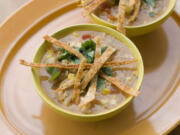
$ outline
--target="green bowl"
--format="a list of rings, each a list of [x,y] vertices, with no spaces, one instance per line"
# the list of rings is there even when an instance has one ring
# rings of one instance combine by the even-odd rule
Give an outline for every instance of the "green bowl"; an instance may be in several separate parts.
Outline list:
[[[96,121],[105,119],[110,117],[116,114],[122,110],[132,101],[134,97],[132,96],[127,97],[127,99],[120,104],[115,108],[105,112],[97,114],[80,114],[69,111],[62,108],[52,101],[44,91],[41,85],[39,77],[39,69],[37,68],[32,68],[33,79],[38,93],[43,100],[54,110],[58,113],[70,118],[73,119],[81,121]],[[95,24],[83,24],[81,25],[76,25],[65,28],[59,31],[52,35],[54,37],[58,39],[59,39],[70,33],[74,31],[93,31],[106,32],[106,33],[111,35],[116,38],[122,42],[131,50],[134,55],[134,56],[138,61],[137,60],[138,66],[138,78],[137,83],[134,90],[137,91],[139,90],[143,79],[144,70],[142,58],[138,50],[134,44],[128,38],[122,34],[108,27],[103,26]],[[49,43],[45,41],[43,43],[38,50],[35,55],[33,62],[37,62],[40,63],[42,58],[46,51],[50,43]]]
[[[149,23],[143,25],[133,26],[125,26],[127,34],[126,32],[126,35],[129,37],[133,37],[146,34],[147,33],[152,32],[154,30],[163,23],[165,22],[173,10],[175,6],[176,2],[176,0],[170,0],[170,3],[168,7],[168,10],[163,13],[160,17],[153,21]],[[95,23],[99,24],[116,29],[116,25],[115,25],[104,20],[100,18],[93,13],[90,13],[89,15]]]

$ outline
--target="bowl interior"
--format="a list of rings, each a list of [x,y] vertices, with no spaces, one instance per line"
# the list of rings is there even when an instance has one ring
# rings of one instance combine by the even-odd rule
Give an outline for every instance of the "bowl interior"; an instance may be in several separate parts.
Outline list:
[[[65,28],[59,31],[52,35],[54,37],[58,39],[59,39],[70,33],[74,31],[94,31],[105,32],[115,37],[122,42],[127,46],[128,46],[134,55],[134,56],[138,61],[138,78],[137,83],[134,90],[136,91],[139,90],[140,87],[142,82],[144,70],[143,65],[142,59],[140,54],[138,50],[135,46],[128,38],[116,31],[110,28],[104,26],[93,24],[83,24],[81,25],[76,25]],[[66,116],[68,115],[69,116],[72,118],[78,119],[78,118],[82,119],[83,118],[90,118],[104,115],[104,118],[108,117],[108,114],[115,112],[121,109],[127,105],[133,98],[133,96],[129,96],[125,101],[120,104],[115,108],[105,112],[96,114],[88,114],[88,115],[71,112],[60,107],[50,99],[44,91],[41,85],[39,78],[39,69],[37,68],[32,68],[33,78],[38,93],[45,102],[49,105],[56,111]],[[47,49],[50,44],[50,43],[44,41],[36,53],[34,58],[33,62],[41,62],[41,60]]]
[[[161,21],[169,15],[173,10],[175,6],[176,2],[176,0],[170,0],[168,8],[169,9],[165,11],[160,17],[153,21],[146,24],[134,26],[125,26],[126,29],[130,29],[139,28],[145,27],[155,24],[156,22],[160,22]],[[104,20],[100,18],[93,13],[90,13],[90,17],[98,21],[99,23],[100,21],[102,25],[103,24],[107,26],[115,29],[116,28],[116,24],[115,26],[114,24]]]

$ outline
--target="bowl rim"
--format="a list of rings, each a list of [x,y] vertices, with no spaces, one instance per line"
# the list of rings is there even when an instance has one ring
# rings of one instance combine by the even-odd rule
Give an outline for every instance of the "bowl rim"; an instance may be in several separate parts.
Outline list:
[[[113,36],[114,37],[111,33],[115,34],[117,39],[118,36],[120,38],[118,40],[122,39],[128,43],[128,46],[127,44],[123,44],[125,45],[130,49],[135,57],[137,57],[138,61],[138,79],[136,85],[137,89],[136,87],[137,92],[139,90],[142,83],[143,78],[144,74],[144,70],[143,61],[141,55],[139,51],[132,41],[129,39],[124,35],[111,28],[102,25],[94,24],[79,24],[77,25],[72,25],[64,28],[56,32],[52,35],[50,36],[56,37],[57,34],[61,33],[61,34],[66,31],[70,31],[67,33],[63,34],[63,36],[68,35],[66,34],[71,33],[76,30],[77,31],[97,31],[94,29],[98,29],[97,32],[99,29],[99,32],[105,32]],[[36,87],[36,90],[41,98],[50,106],[57,111],[63,113],[61,114],[69,115],[74,117],[85,118],[90,118],[94,117],[103,116],[110,114],[119,110],[125,106],[132,101],[134,97],[133,96],[129,96],[121,103],[118,106],[107,111],[95,114],[82,114],[70,111],[63,108],[59,106],[53,101],[52,101],[44,91],[41,85],[38,75],[38,69],[34,67],[31,68],[34,83]],[[39,62],[42,58],[39,57],[39,55],[42,49],[46,44],[47,46],[47,41],[44,41],[40,46],[36,52],[34,58],[33,57],[33,62]]]
[[[131,29],[142,28],[150,26],[159,22],[160,22],[170,14],[173,10],[176,4],[176,0],[171,0],[169,1],[168,10],[165,11],[161,16],[154,20],[148,23],[140,25],[134,26],[125,26],[126,29]],[[104,25],[107,25],[111,27],[115,28],[118,26],[114,24],[104,20],[99,17],[95,14],[93,13],[91,13],[89,14],[92,19],[95,19],[100,22],[104,23]]]

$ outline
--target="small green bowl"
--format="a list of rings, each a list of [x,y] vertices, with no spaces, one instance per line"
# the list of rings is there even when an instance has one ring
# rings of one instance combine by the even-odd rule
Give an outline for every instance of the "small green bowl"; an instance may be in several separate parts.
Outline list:
[[[143,35],[147,33],[152,32],[154,30],[163,23],[165,22],[173,10],[175,6],[176,2],[176,0],[170,0],[170,3],[167,11],[164,12],[160,17],[153,21],[149,23],[143,25],[133,26],[125,26],[127,34],[126,32],[126,35],[129,37],[133,37]],[[95,23],[99,24],[116,29],[116,25],[115,25],[104,20],[100,18],[93,13],[90,13],[89,15]]]
[[[58,113],[73,119],[81,121],[96,121],[105,119],[110,117],[116,114],[122,110],[132,101],[134,97],[132,96],[127,97],[127,99],[120,104],[115,108],[105,112],[97,114],[80,114],[69,111],[62,108],[52,101],[44,91],[41,85],[39,78],[39,69],[37,68],[32,68],[33,79],[38,93],[43,100],[54,110]],[[131,50],[134,55],[134,56],[138,61],[137,60],[138,66],[138,78],[137,83],[135,87],[135,89],[137,92],[140,88],[143,78],[144,70],[142,58],[138,50],[134,44],[128,38],[122,34],[108,27],[103,26],[95,24],[83,24],[81,25],[76,25],[65,28],[59,31],[52,35],[54,37],[58,39],[59,39],[70,33],[74,31],[95,31],[104,32],[111,35],[116,38],[122,42]],[[50,43],[49,43],[45,41],[43,43],[38,50],[35,55],[33,62],[37,62],[40,63],[42,58],[46,51]]]

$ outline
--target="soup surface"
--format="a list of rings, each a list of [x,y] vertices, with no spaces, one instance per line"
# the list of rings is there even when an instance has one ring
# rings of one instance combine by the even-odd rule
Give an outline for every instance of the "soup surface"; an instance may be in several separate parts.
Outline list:
[[[141,3],[140,10],[137,16],[136,20],[131,23],[128,23],[128,19],[131,15],[132,14],[126,15],[126,21],[125,25],[135,26],[140,25],[146,24],[151,22],[155,20],[161,16],[168,8],[168,7],[170,0],[147,0],[141,0]],[[118,9],[118,4],[116,4],[112,2],[114,0],[108,0],[108,1],[104,3],[95,10],[94,13],[99,17],[104,20],[114,24],[117,25],[118,23],[117,19]],[[151,3],[153,2],[150,2],[153,1],[155,2],[152,5]],[[147,1],[150,1],[148,4]]]
[[[55,93],[56,89],[62,84],[65,79],[71,81],[75,76],[77,72],[77,69],[57,69],[58,73],[52,76],[52,72],[57,70],[52,68],[42,68],[39,70],[40,74],[40,78],[42,86],[47,95],[57,104],[61,107],[69,111],[77,113],[96,114],[104,112],[114,108],[121,104],[128,96],[128,94],[124,93],[117,87],[112,84],[108,81],[101,77],[100,76],[98,71],[97,76],[97,87],[95,95],[95,99],[84,107],[80,108],[78,104],[72,102],[72,94],[74,90],[72,86],[64,91],[60,91]],[[116,52],[107,60],[110,61],[123,61],[135,59],[130,49],[121,42],[112,36],[102,32],[88,31],[77,31],[72,33],[71,33],[60,39],[62,41],[67,43],[72,47],[78,50],[83,53],[80,48],[85,45],[94,44],[96,47],[97,42],[97,38],[100,43],[101,49],[101,54],[105,53],[107,47],[110,46],[116,48]],[[134,88],[136,84],[138,76],[137,65],[136,61],[125,65],[121,65],[110,67],[104,67],[99,70],[108,76],[117,78],[123,83],[129,87]],[[48,48],[41,62],[41,63],[72,64],[79,64],[80,60],[75,57],[71,55],[66,55],[67,52],[61,48],[57,48],[54,44],[48,47]],[[83,55],[87,58],[87,62],[93,64],[93,60],[95,56],[95,50],[88,48],[87,53]],[[87,87],[80,92],[80,102],[86,96],[90,83],[89,83]],[[84,69],[84,74],[83,79],[85,78],[88,71],[87,69]]]

